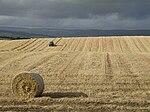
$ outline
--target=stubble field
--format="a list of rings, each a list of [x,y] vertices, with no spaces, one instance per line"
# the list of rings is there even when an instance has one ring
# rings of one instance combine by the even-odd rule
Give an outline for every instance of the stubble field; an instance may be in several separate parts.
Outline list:
[[[108,112],[114,111],[118,112],[137,111],[150,111],[150,37],[97,37],[75,38],[52,38],[21,40],[15,40],[11,41],[7,40],[0,40],[0,110],[38,110],[69,111],[104,111]],[[19,73],[26,71],[39,73],[43,77],[45,84],[45,89],[42,97],[35,98],[29,99],[19,99],[13,96],[11,89],[11,84],[13,77]],[[52,40],[58,45],[54,47],[49,47],[48,44]]]

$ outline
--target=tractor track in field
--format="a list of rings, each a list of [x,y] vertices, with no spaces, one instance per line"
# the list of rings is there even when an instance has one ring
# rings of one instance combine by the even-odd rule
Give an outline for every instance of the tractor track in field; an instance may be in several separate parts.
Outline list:
[[[58,38],[58,39],[55,43],[56,45],[64,38]]]
[[[135,43],[134,39],[128,39],[128,40],[130,43],[131,48],[133,53],[136,52],[141,52],[140,48],[139,47],[138,45],[137,47],[137,43]]]
[[[78,41],[80,40],[76,39],[78,40],[74,39],[73,40],[71,46],[69,50],[70,51],[75,51],[75,49],[78,45]]]
[[[30,51],[30,49],[34,49],[39,43],[40,42],[42,41],[38,39],[36,39],[37,40],[22,50],[25,51]]]
[[[26,45],[27,44],[31,42],[31,40],[27,40],[29,41],[22,42],[19,46],[17,46],[11,49],[13,51],[17,51],[17,49],[19,49]]]
[[[96,49],[96,39],[91,39],[90,44],[91,44],[91,48],[90,51],[95,51]]]
[[[53,57],[58,54],[60,53],[58,52],[56,52],[50,55],[47,55],[43,57],[39,60],[37,61],[39,62],[33,63],[35,64],[25,66],[25,69],[28,71],[30,71],[42,65],[52,58]]]
[[[68,44],[65,50],[66,51],[71,51],[72,49],[72,47],[74,43],[72,43],[76,40],[74,39],[72,39],[68,41]]]
[[[38,45],[33,48],[32,48],[28,51],[32,52],[33,51],[38,51],[39,48],[44,45],[47,41],[48,40],[42,40],[44,41],[41,40]]]
[[[104,75],[105,79],[104,77],[105,81],[104,82],[106,83],[111,82],[112,78],[113,78],[113,74],[111,73],[113,73],[112,69],[112,65],[111,58],[109,53],[106,53],[105,56],[105,74]]]
[[[78,40],[74,40],[74,43],[72,48],[71,51],[75,51],[73,52],[78,51],[80,51],[76,49],[80,47],[80,39],[76,39]]]
[[[100,43],[101,41],[101,52],[103,52],[104,48],[103,38],[102,37]]]
[[[106,42],[105,38],[102,38],[102,44],[103,48],[102,46],[102,52],[106,52]]]
[[[67,39],[66,41],[60,50],[60,51],[64,51],[64,50],[67,46],[68,44]]]
[[[72,43],[76,40],[74,39],[70,39],[72,40],[68,40],[68,44],[65,50],[66,51],[71,51],[72,49],[72,47],[74,43]]]
[[[143,54],[139,53],[141,54],[138,53],[138,56],[136,56],[131,60],[129,61],[133,61],[131,62],[136,64],[133,64],[133,68],[135,68],[135,70],[137,73],[138,74],[148,75],[150,71],[149,67],[150,68],[149,64],[150,66],[150,55],[149,54],[145,54],[141,53]],[[143,72],[143,66],[145,70]]]
[[[15,48],[11,48],[11,51],[14,51],[19,48],[30,42],[32,40],[28,40],[28,41],[23,42],[19,45],[14,47]]]
[[[119,65],[122,69],[123,68],[124,71],[122,72],[124,73],[121,78],[124,77],[124,80],[120,79],[120,81],[116,84],[121,85],[119,84],[123,85],[121,84],[129,84],[129,88],[131,84],[136,88],[132,89],[134,90],[132,91],[139,90],[141,89],[139,81],[137,77],[136,78],[137,74],[136,75],[134,69],[132,69],[133,67],[126,58],[127,57],[123,57],[125,56],[120,54],[118,56]],[[125,87],[126,89],[124,90],[129,91],[128,88],[128,86],[126,85]],[[120,89],[121,90],[123,90],[122,86]]]
[[[121,40],[118,40],[119,46],[121,50],[122,53],[123,51],[123,49],[121,44]]]
[[[115,51],[113,52],[121,52],[118,41],[115,37],[113,40],[114,45],[114,49]],[[103,45],[101,45],[101,48],[103,48]]]
[[[78,57],[79,59],[80,53],[76,53],[73,55],[71,55],[71,57],[67,54],[69,57],[63,61],[60,65],[56,65],[59,63],[59,61],[61,61],[58,56],[58,60],[57,58],[53,60],[50,60],[48,63],[51,63],[51,61],[55,62],[54,63],[54,65],[49,67],[48,69],[47,67],[48,71],[51,71],[51,69],[53,73],[54,72],[57,78],[59,75],[59,84],[57,85],[61,85],[63,82],[63,80],[64,82],[66,77],[67,79],[66,75],[69,74],[71,74],[71,72],[75,71],[73,70],[74,66],[71,70],[70,68],[72,68],[68,66],[73,65],[71,64],[75,62],[76,59],[77,61]],[[54,66],[57,66],[57,69],[53,69],[56,67]],[[76,70],[75,72],[77,72]],[[63,57],[63,54],[62,55]]]
[[[65,54],[67,53],[63,52],[65,53],[59,52],[60,53],[54,56],[50,59],[48,60],[44,63],[41,64],[43,65],[37,66],[36,66],[35,70],[39,70],[44,73],[42,74],[48,77],[50,76],[51,77],[52,76],[57,77],[57,75],[58,75],[61,68],[65,66],[63,65],[67,64],[65,63],[68,62],[72,55],[69,53]]]
[[[76,45],[73,50],[74,51],[81,51],[77,49],[81,48],[80,47],[81,39],[78,39],[78,41]],[[81,45],[81,47],[82,47],[82,46]]]
[[[137,39],[137,40],[142,48],[144,49],[144,52],[148,52],[148,50],[141,40],[139,39]]]
[[[90,37],[88,40],[88,46],[87,51],[89,51],[90,53],[92,46],[91,42],[92,44],[91,39]]]
[[[88,39],[84,39],[84,43],[82,48],[81,51],[85,51],[87,40]]]
[[[112,74],[112,70],[111,67],[112,65],[110,55],[109,53],[106,54],[105,67],[105,74]]]
[[[137,42],[135,41],[138,39],[134,40],[136,39],[132,39],[134,44],[138,50],[139,52],[143,52],[142,51]]]
[[[15,65],[18,66],[20,66],[16,64],[19,62],[19,63],[23,61],[23,59],[26,59],[27,58],[35,55],[35,53],[27,53],[29,54],[24,54],[20,56],[19,55],[12,60],[8,60],[10,61],[4,65],[1,67],[0,66],[0,71],[3,71],[8,69],[12,70],[9,68],[11,68]]]
[[[56,84],[55,82],[55,84],[59,86],[57,87],[61,89],[58,90],[62,90],[62,87],[60,86],[65,86],[65,84],[71,84],[70,86],[73,86],[70,82],[68,82],[71,76],[73,77],[71,78],[74,78],[74,75],[73,76],[72,73],[73,71],[73,75],[74,74],[77,74],[80,68],[80,66],[82,63],[82,62],[81,60],[80,62],[76,60],[80,60],[81,56],[82,58],[81,53],[77,53],[79,54],[74,55],[71,60],[68,61],[66,65],[65,63],[65,66],[61,67],[60,69],[59,67],[59,74],[64,76],[59,79],[59,83]],[[76,64],[75,65],[77,66],[74,66],[74,63],[78,63]],[[78,85],[78,82],[76,82],[76,85]],[[78,88],[77,86],[76,88]]]
[[[36,41],[36,39],[32,40],[28,42],[22,46],[19,47],[14,50],[20,51],[24,50],[24,49]]]
[[[67,45],[71,47],[68,47],[68,51],[75,51],[73,50],[76,45],[77,45],[76,42],[78,40],[74,39],[71,39],[73,40],[70,42],[70,45]]]
[[[48,41],[47,39],[39,49],[38,51],[44,51],[45,47],[46,49],[48,45]],[[50,40],[51,42],[51,39]]]
[[[86,52],[91,50],[88,49],[91,47],[90,44],[90,38],[86,40],[86,43],[84,48],[86,49],[84,49]]]
[[[128,43],[127,44],[127,40],[123,38],[124,39],[124,43],[127,50],[126,51],[130,53],[131,51],[131,50]]]
[[[133,72],[131,68],[133,67],[126,61],[124,56],[121,54],[119,54],[117,58],[118,58],[119,62],[119,66],[122,68],[124,68],[124,73],[129,74],[133,74]]]
[[[131,40],[127,39],[128,45],[129,43],[129,48],[131,49],[131,53],[134,53],[138,51],[132,40],[131,38]]]
[[[149,44],[150,46],[150,41],[147,37],[147,41]]]
[[[114,39],[110,38],[111,42],[112,50],[114,53],[114,45],[113,40]],[[111,52],[111,51],[110,50],[110,52]]]
[[[113,42],[112,42],[111,38],[105,39],[106,41],[106,51],[109,52],[113,52],[114,50]]]
[[[81,53],[78,53],[76,54],[72,57],[71,58],[68,62],[67,60],[67,64],[66,62],[64,66],[63,64],[61,68],[59,68],[60,75],[61,74],[65,73],[65,71],[69,66],[80,54]]]
[[[96,45],[97,43],[97,45],[96,49],[97,47],[96,52],[98,52],[100,51],[100,41],[99,43],[100,39],[97,38]]]

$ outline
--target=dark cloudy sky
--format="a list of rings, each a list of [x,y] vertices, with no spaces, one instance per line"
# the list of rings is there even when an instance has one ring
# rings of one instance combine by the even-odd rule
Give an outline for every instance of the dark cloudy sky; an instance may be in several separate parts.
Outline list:
[[[89,28],[100,29],[150,29],[150,0],[0,0],[0,25],[13,26],[39,27],[65,28],[80,28],[85,29]]]

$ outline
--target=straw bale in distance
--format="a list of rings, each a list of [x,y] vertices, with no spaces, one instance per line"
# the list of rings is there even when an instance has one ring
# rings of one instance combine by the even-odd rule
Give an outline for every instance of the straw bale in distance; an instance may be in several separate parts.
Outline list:
[[[23,98],[29,98],[41,96],[42,92],[43,94],[44,86],[44,82],[42,78],[39,74],[33,73],[21,73],[17,75],[13,80],[12,85],[12,89],[13,93],[16,97]]]

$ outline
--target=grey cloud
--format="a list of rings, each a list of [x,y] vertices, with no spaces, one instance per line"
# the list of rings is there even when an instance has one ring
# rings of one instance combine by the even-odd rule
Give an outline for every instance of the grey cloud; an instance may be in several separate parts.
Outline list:
[[[146,28],[150,25],[149,21],[150,15],[149,11],[150,9],[150,0],[0,0],[0,25],[4,24],[4,25],[9,23],[11,25],[19,25],[46,26],[53,26],[55,27],[59,25],[63,27],[78,27],[85,28],[89,27],[102,28],[137,28],[139,21],[141,29],[142,28]]]
[[[148,17],[150,14],[149,12],[150,8],[150,1],[148,0],[0,0],[0,13],[1,15],[5,15],[25,16],[31,16],[41,18],[66,18],[70,17],[79,18],[86,18],[91,17],[88,15],[97,15],[102,16],[107,14],[118,13],[120,17],[125,18],[135,18],[135,19]]]
[[[96,17],[82,19],[80,18],[74,18],[56,19],[40,19],[32,18],[16,17],[3,17],[3,20],[0,16],[0,25],[20,26],[28,27],[26,26],[35,27],[43,27],[60,28],[60,29],[67,28],[85,29],[150,29],[150,24],[147,22],[150,21],[150,17],[145,19],[140,19],[136,20],[132,19],[127,19],[121,20],[116,13],[111,15],[99,16],[94,16]]]

